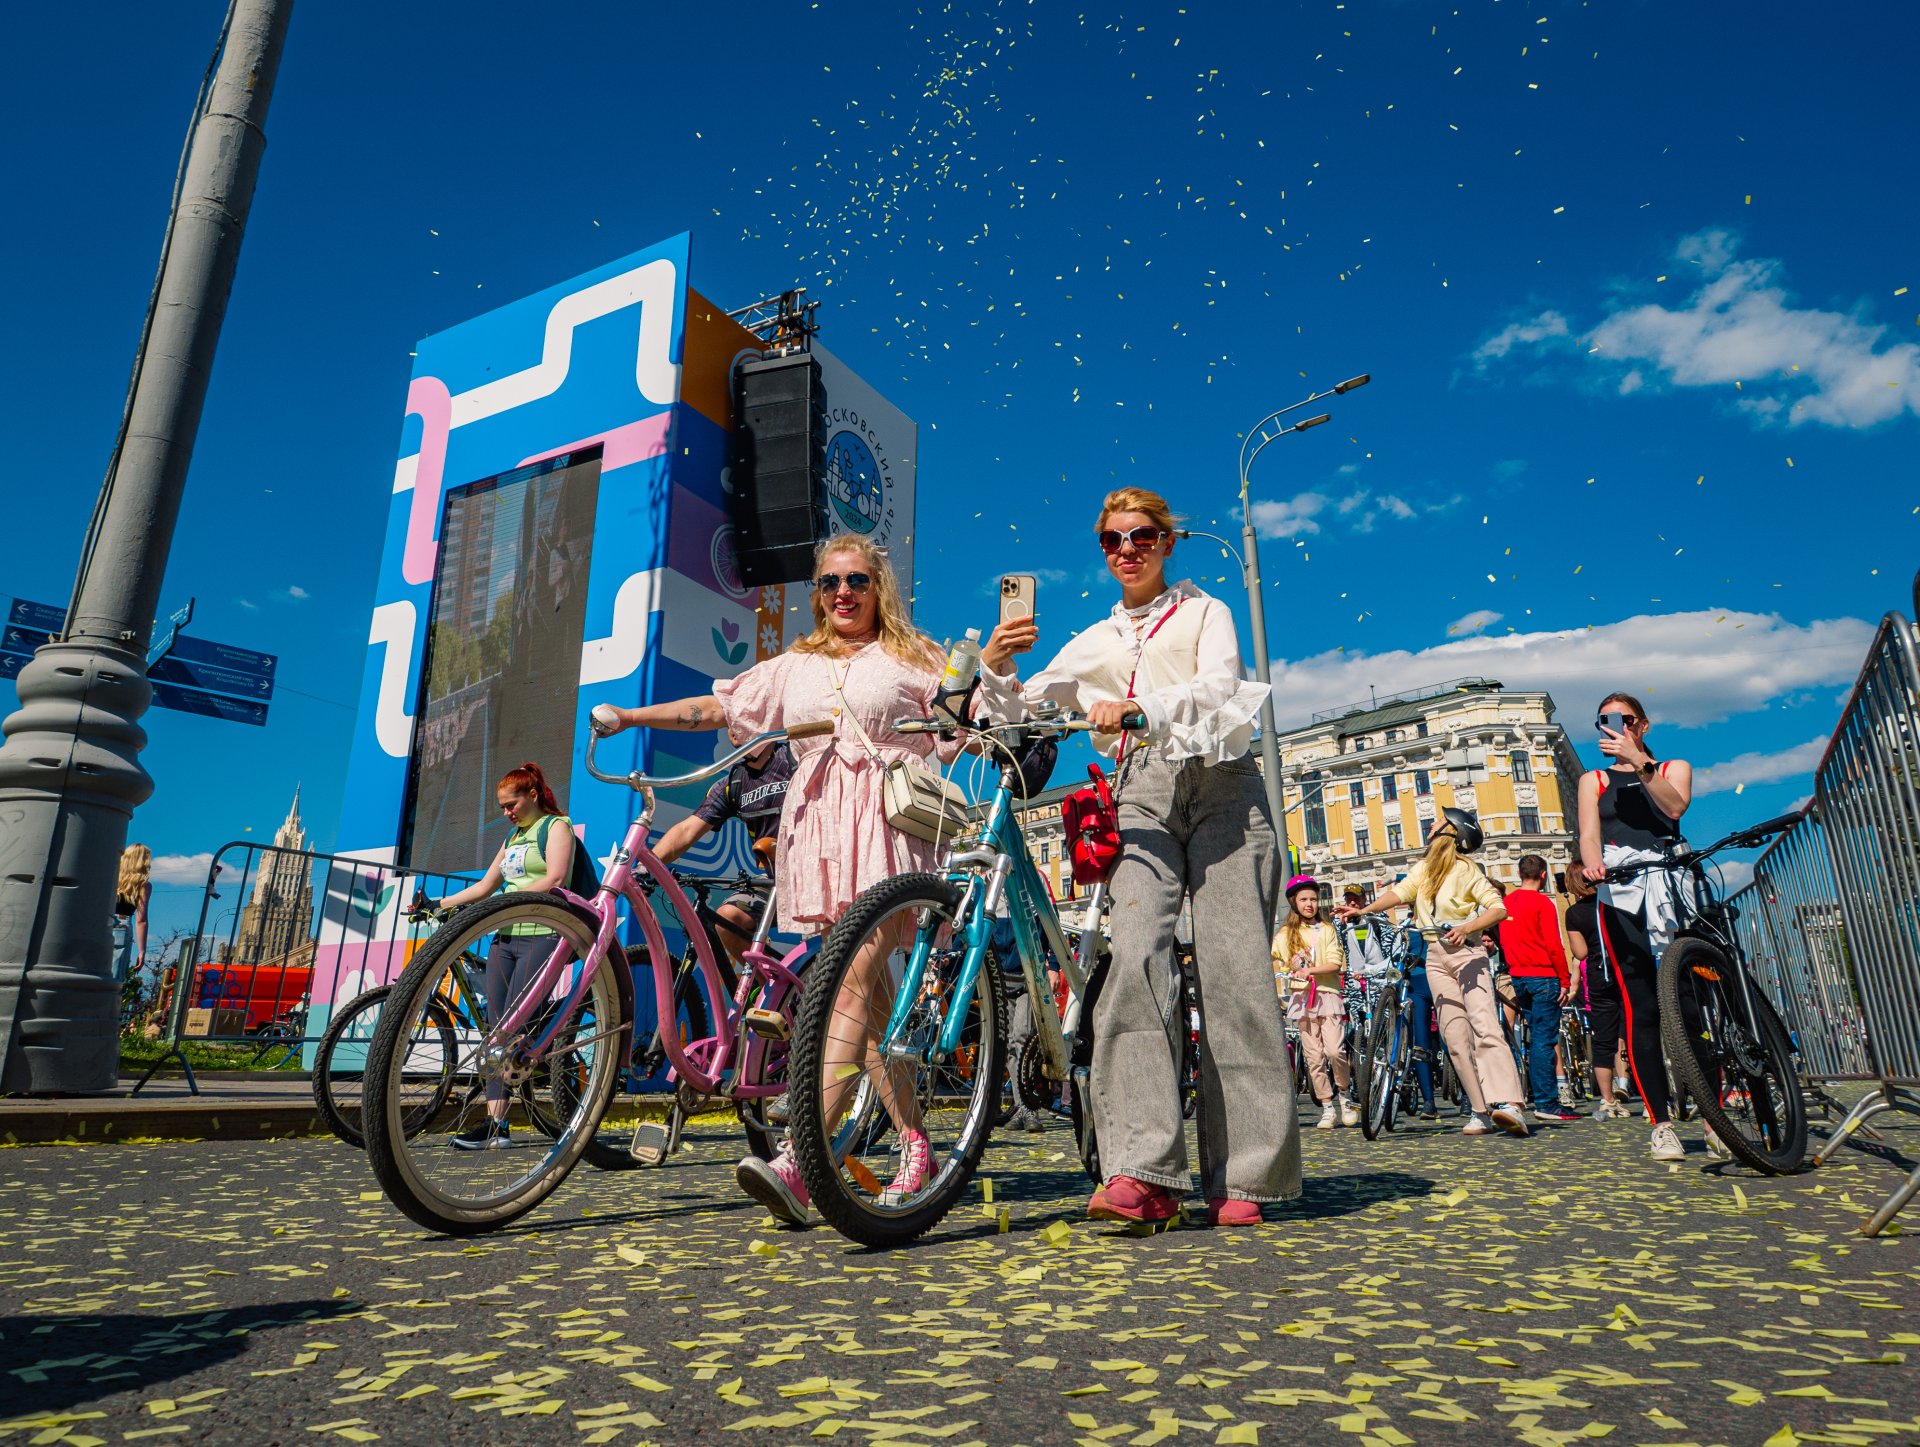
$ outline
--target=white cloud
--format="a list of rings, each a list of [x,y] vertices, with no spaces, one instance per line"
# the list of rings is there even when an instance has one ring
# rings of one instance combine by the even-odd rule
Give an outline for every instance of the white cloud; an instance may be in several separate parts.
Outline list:
[[[1323,494],[1305,491],[1290,500],[1263,500],[1252,503],[1252,517],[1258,536],[1273,539],[1290,538],[1300,534],[1312,535],[1320,532],[1320,524],[1314,519],[1326,509],[1328,500]]]
[[[298,585],[290,585],[286,590],[286,596],[294,600],[305,600],[311,596],[308,591]]]
[[[243,598],[238,598],[236,601],[239,607],[246,611],[258,611],[258,605],[250,600]]]
[[[205,885],[213,857],[210,851],[189,855],[156,855],[151,862],[151,878],[155,883],[200,886]]]
[[[1700,283],[1679,307],[1654,303],[1618,308],[1579,338],[1593,364],[1618,374],[1616,389],[1623,396],[1660,387],[1742,386],[1734,405],[1758,420],[1865,428],[1910,411],[1920,412],[1920,343],[1882,344],[1888,329],[1857,314],[1794,306],[1780,279],[1780,262],[1737,258],[1735,239],[1722,230],[1684,237],[1676,250],[1676,266],[1697,272]],[[1568,342],[1571,332],[1562,314],[1549,311],[1496,332],[1471,354],[1479,369],[1518,350]]]
[[[1449,637],[1479,633],[1487,627],[1501,619],[1504,615],[1500,612],[1488,609],[1478,609],[1467,614],[1448,625],[1446,632]]]
[[[1694,792],[1701,794],[1732,791],[1747,786],[1810,775],[1823,757],[1829,741],[1827,735],[1822,735],[1778,753],[1748,752],[1708,768],[1695,769]]]
[[[1425,648],[1372,654],[1335,651],[1273,665],[1276,710],[1282,728],[1305,724],[1315,712],[1344,708],[1368,697],[1370,687],[1399,693],[1466,676],[1494,677],[1514,689],[1549,691],[1567,728],[1584,737],[1587,713],[1610,688],[1641,696],[1658,726],[1696,727],[1772,705],[1803,689],[1851,683],[1875,631],[1872,622],[1842,617],[1799,625],[1769,614],[1705,610],[1630,617],[1584,629],[1476,636]]]
[[[1751,883],[1755,868],[1752,861],[1725,859],[1714,861],[1719,873],[1720,890],[1726,896],[1730,896]]]
[[[1486,339],[1472,354],[1475,362],[1484,368],[1488,362],[1506,357],[1517,347],[1538,345],[1548,340],[1569,338],[1570,328],[1567,318],[1557,311],[1547,310],[1526,321],[1513,323]]]

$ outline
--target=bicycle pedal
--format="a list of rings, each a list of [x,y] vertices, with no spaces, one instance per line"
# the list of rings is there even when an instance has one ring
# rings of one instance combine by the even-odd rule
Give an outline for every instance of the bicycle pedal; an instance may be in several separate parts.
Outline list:
[[[791,1022],[785,1015],[778,1011],[761,1008],[750,1008],[745,1012],[744,1020],[748,1029],[760,1037],[777,1041],[787,1041],[791,1035]]]
[[[631,1157],[644,1166],[658,1166],[667,1158],[675,1143],[675,1132],[668,1122],[642,1122],[636,1130],[630,1150]]]

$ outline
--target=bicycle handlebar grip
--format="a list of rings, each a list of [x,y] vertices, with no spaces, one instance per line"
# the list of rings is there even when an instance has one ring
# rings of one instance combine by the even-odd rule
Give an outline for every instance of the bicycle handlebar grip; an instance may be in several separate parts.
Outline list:
[[[1135,711],[1124,715],[1122,721],[1122,727],[1127,730],[1143,730],[1147,728],[1148,722],[1144,713]]]
[[[603,737],[617,731],[622,726],[617,712],[611,705],[601,704],[594,707],[590,714],[590,726],[596,735]]]
[[[834,734],[836,727],[835,722],[829,719],[806,722],[787,726],[785,732],[788,739],[795,739]]]
[[[1783,832],[1799,823],[1802,817],[1801,813],[1796,812],[1765,821],[1742,831],[1744,835],[1751,837],[1768,836]]]

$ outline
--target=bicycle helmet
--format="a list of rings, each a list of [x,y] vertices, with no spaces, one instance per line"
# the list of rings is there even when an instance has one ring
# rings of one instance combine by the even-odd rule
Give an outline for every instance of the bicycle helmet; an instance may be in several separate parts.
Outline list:
[[[1311,888],[1317,892],[1321,889],[1319,883],[1312,875],[1303,874],[1292,877],[1288,882],[1283,893],[1290,902],[1298,892],[1304,889]]]
[[[1447,823],[1452,825],[1459,853],[1470,854],[1478,850],[1484,841],[1484,833],[1475,816],[1465,810],[1455,807],[1448,807],[1441,811]]]

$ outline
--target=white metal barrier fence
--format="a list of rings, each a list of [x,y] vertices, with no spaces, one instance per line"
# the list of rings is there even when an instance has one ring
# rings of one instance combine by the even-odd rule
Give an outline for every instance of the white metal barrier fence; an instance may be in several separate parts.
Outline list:
[[[1805,818],[1760,855],[1752,884],[1735,895],[1741,941],[1786,1014],[1808,1074],[1819,1081],[1869,1080],[1876,1085],[1847,1115],[1813,1161],[1826,1161],[1872,1117],[1889,1110],[1920,1114],[1920,911],[1920,666],[1913,625],[1893,612],[1882,623],[1815,777],[1815,791]],[[1860,1228],[1875,1235],[1920,1191],[1918,1168]]]

